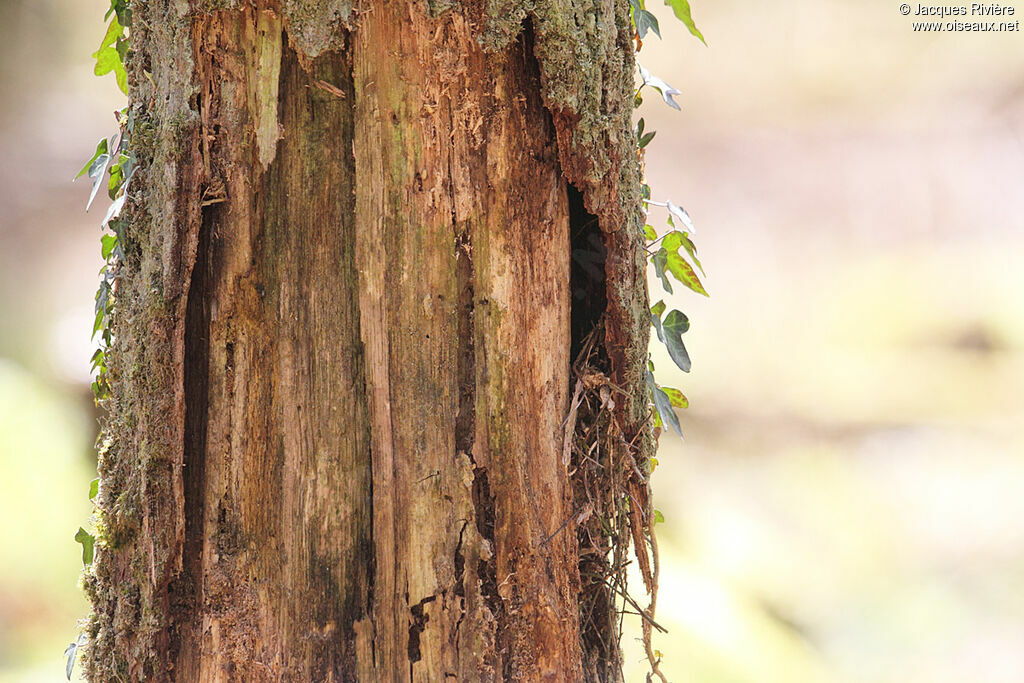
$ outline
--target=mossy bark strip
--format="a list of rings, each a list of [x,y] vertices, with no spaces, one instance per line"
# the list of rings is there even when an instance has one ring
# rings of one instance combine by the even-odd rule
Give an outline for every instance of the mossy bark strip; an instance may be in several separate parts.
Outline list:
[[[183,468],[185,404],[184,385],[186,295],[198,241],[202,166],[198,161],[199,120],[193,108],[192,89],[194,78],[189,21],[181,4],[156,0],[132,3],[136,18],[131,38],[139,56],[130,65],[134,127],[132,146],[140,163],[125,214],[128,224],[122,247],[126,255],[117,273],[116,297],[118,301],[111,326],[115,340],[108,356],[108,370],[118,389],[106,404],[108,414],[98,468],[103,484],[98,500],[100,536],[94,569],[85,582],[94,610],[87,630],[90,640],[85,672],[93,680],[166,680],[173,635],[174,584],[182,569],[182,548],[185,536]],[[150,61],[147,54],[160,49],[163,58]]]

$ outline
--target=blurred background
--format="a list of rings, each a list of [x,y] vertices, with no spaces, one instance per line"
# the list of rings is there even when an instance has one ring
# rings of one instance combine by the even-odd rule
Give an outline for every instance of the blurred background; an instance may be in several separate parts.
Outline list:
[[[683,389],[693,406],[681,415],[685,441],[665,435],[655,476],[662,566],[658,619],[671,632],[655,637],[669,677],[676,682],[1024,682],[1024,275],[1017,259],[1024,254],[1024,46],[1020,34],[916,33],[891,0],[691,1],[709,48],[689,36],[657,0],[647,0],[661,21],[662,41],[649,35],[638,60],[682,92],[678,113],[650,93],[639,113],[658,134],[647,150],[647,169],[654,196],[686,206],[695,221],[710,299],[679,291],[666,302],[690,315],[691,374],[677,373],[661,347],[653,349],[660,382]],[[87,185],[69,182],[103,137],[115,131],[113,111],[124,103],[111,76],[95,78],[89,57],[101,40],[106,0],[0,0],[0,92],[6,93],[0,116],[0,491],[0,682],[63,680],[63,654],[88,608],[77,586],[82,553],[72,536],[88,520],[96,418],[88,386],[93,297],[97,284],[103,199],[86,215]],[[644,680],[636,624],[628,624],[627,679]],[[661,229],[665,215],[654,208],[649,222]]]

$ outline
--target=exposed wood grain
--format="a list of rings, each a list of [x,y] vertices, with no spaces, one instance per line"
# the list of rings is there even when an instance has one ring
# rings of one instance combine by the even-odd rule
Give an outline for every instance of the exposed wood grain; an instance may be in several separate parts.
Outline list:
[[[202,77],[204,133],[211,137],[211,174],[224,183],[227,201],[205,209],[205,275],[194,279],[190,296],[203,319],[188,332],[206,340],[206,365],[187,370],[206,377],[205,405],[191,427],[206,432],[200,447],[187,453],[186,464],[201,479],[186,502],[187,517],[203,519],[193,527],[188,585],[195,599],[179,620],[182,632],[178,668],[201,680],[276,680],[281,676],[299,680],[345,680],[355,674],[355,621],[364,612],[369,588],[370,501],[369,440],[355,270],[350,107],[333,94],[311,86],[328,81],[340,90],[350,88],[350,69],[343,55],[329,53],[311,62],[308,73],[286,46],[276,68],[266,65],[267,43],[281,42],[281,25],[268,10],[208,14],[197,26],[197,59]],[[272,87],[265,82],[268,70],[281,75]],[[260,93],[274,92],[272,108]]]
[[[524,42],[497,55],[484,55],[460,16],[433,22],[416,3],[381,2],[364,19],[355,37],[356,175],[366,189],[356,197],[357,243],[374,441],[375,647],[377,674],[383,680],[433,680],[443,671],[465,680],[570,680],[579,672],[573,531],[547,546],[540,545],[567,517],[568,476],[560,460],[561,424],[566,408],[568,380],[568,213],[565,184],[558,169],[553,130],[539,97],[536,67]]]

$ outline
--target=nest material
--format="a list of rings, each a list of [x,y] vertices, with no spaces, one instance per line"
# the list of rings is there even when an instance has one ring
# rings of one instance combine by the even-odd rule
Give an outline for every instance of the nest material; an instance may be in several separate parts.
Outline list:
[[[594,680],[621,680],[622,661],[620,647],[622,618],[625,613],[637,613],[643,618],[644,645],[651,665],[651,675],[666,680],[658,669],[659,660],[651,646],[651,629],[664,630],[654,621],[658,576],[657,543],[654,534],[649,482],[650,463],[637,446],[640,434],[624,435],[617,418],[616,399],[623,393],[608,377],[608,361],[604,351],[604,326],[600,323],[585,339],[573,365],[574,388],[567,420],[563,459],[569,466],[574,489],[581,588],[579,604],[582,647],[588,676]],[[642,608],[628,590],[627,573],[631,552],[638,565],[650,601],[648,608]]]

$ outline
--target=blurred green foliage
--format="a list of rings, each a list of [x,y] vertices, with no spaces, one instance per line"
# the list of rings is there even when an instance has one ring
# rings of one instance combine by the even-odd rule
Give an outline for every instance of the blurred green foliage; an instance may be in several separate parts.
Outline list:
[[[81,404],[61,394],[61,387],[48,386],[11,361],[0,359],[0,481],[4,482],[0,505],[0,533],[5,549],[0,555],[0,681],[59,680],[63,675],[62,650],[78,633],[77,621],[87,613],[87,603],[77,584],[81,566],[81,548],[73,542],[76,528],[89,517],[91,507],[86,495],[89,480],[96,475],[90,465],[91,424]]]

